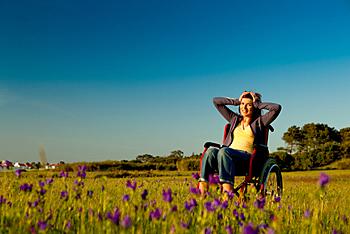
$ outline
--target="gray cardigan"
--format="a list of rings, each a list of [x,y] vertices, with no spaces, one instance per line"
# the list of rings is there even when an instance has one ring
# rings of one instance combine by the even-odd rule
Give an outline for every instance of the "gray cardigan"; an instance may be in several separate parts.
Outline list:
[[[266,127],[272,123],[276,119],[279,114],[281,110],[281,105],[273,103],[269,103],[253,102],[254,108],[269,110],[268,112],[258,117],[251,122],[250,125],[254,135],[254,144],[265,144],[265,131]],[[239,99],[230,98],[222,97],[216,97],[212,99],[215,106],[222,115],[231,125],[227,136],[223,144],[225,146],[230,146],[233,140],[233,132],[236,127],[243,117],[239,114],[234,112],[227,107],[227,105],[232,105],[236,106],[240,105]]]

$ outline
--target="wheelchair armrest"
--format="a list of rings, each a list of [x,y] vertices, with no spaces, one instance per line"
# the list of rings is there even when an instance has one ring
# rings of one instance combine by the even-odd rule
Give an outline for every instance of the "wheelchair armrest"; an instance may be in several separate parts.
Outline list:
[[[210,142],[206,142],[204,145],[204,148],[214,147],[217,148],[221,148],[221,145],[217,143]]]

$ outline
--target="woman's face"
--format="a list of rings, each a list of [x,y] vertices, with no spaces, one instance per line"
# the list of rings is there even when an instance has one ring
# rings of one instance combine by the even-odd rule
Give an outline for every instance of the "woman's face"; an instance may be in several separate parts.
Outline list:
[[[242,98],[240,106],[240,113],[241,113],[243,117],[252,117],[253,115],[254,108],[253,104],[253,100],[249,98]]]

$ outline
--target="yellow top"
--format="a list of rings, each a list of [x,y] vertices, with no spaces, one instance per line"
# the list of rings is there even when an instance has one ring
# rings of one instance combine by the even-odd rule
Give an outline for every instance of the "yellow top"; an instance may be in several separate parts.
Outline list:
[[[240,122],[234,130],[233,135],[233,139],[234,139],[230,147],[231,148],[238,150],[246,151],[251,154],[253,151],[254,135],[250,126],[244,127],[243,126]]]

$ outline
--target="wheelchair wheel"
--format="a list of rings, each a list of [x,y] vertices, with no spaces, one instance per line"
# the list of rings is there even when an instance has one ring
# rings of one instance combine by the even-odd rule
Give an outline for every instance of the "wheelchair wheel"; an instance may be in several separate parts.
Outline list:
[[[268,196],[277,197],[282,195],[283,187],[281,170],[276,161],[274,158],[268,158],[263,167],[262,172],[260,178],[260,183],[262,191],[261,191],[263,195]]]

